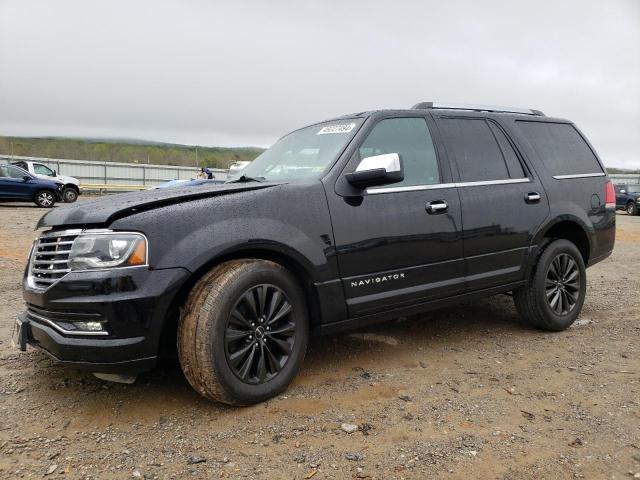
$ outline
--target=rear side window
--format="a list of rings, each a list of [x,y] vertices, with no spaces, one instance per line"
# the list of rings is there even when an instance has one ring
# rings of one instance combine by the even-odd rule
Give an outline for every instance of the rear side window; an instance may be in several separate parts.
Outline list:
[[[380,121],[374,128],[359,148],[360,159],[372,156],[390,153],[398,153],[402,160],[405,179],[401,182],[393,184],[394,187],[401,186],[427,185],[440,183],[440,176],[436,154],[431,136],[428,129],[426,122],[423,118],[393,118]]]
[[[20,169],[9,165],[0,166],[0,178],[7,178],[22,179],[27,173]]]
[[[554,176],[561,175],[602,173],[603,171],[598,162],[596,157],[584,139],[579,134],[573,125],[569,124],[543,122],[517,121],[518,126],[549,171]]]
[[[442,119],[440,121],[447,146],[450,152],[452,152],[458,167],[461,181],[466,182],[500,180],[525,177],[524,172],[517,156],[510,143],[504,134],[496,125],[483,119]]]

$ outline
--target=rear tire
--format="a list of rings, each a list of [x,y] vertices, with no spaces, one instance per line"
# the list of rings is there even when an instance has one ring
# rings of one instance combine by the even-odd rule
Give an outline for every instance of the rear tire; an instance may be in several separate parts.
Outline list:
[[[34,198],[36,205],[42,208],[49,208],[53,207],[56,202],[56,197],[54,193],[50,191],[46,190],[42,190],[37,192]]]
[[[628,202],[625,209],[627,214],[630,215],[634,216],[637,215],[638,211],[638,210],[637,206],[635,202]]]
[[[567,240],[562,239],[553,241],[547,245],[539,256],[536,264],[531,271],[527,284],[514,292],[514,300],[517,311],[526,322],[537,328],[550,331],[561,331],[571,326],[580,313],[586,295],[586,270],[582,256],[576,245]]]
[[[63,194],[63,201],[66,203],[72,203],[76,201],[78,197],[78,193],[74,188],[68,187],[64,189]]]
[[[186,378],[194,389],[206,398],[231,405],[239,406],[257,403],[272,397],[285,390],[300,368],[308,345],[309,325],[306,301],[295,277],[283,267],[273,262],[255,259],[245,259],[226,262],[215,267],[195,284],[181,312],[177,341],[179,361]]]

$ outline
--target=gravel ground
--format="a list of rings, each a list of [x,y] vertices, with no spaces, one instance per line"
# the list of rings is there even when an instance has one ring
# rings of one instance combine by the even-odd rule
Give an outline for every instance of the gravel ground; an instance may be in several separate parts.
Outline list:
[[[588,296],[578,324],[563,333],[538,332],[520,324],[509,296],[500,296],[339,336],[314,339],[301,373],[285,394],[257,406],[235,409],[207,402],[192,391],[176,365],[168,365],[141,376],[133,386],[103,383],[88,374],[57,366],[38,350],[21,353],[10,348],[10,333],[15,315],[24,307],[19,286],[35,223],[43,211],[27,205],[0,205],[0,478],[454,478],[546,479],[551,478],[640,478],[640,299],[640,217],[618,216],[617,244],[613,256],[589,270]]]

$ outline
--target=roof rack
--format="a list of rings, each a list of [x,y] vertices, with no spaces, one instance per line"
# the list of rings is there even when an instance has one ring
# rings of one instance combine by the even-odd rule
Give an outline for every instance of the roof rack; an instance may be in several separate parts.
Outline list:
[[[437,102],[421,102],[414,105],[411,109],[436,109],[459,110],[481,111],[505,113],[513,113],[540,116],[544,116],[544,113],[538,110],[521,108],[484,105],[454,104],[448,104]]]

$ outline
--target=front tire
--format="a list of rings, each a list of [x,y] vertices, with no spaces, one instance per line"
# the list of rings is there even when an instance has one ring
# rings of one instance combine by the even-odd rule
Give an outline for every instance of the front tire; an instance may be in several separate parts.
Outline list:
[[[638,211],[638,210],[637,206],[635,202],[628,202],[625,209],[627,214],[630,215],[634,216],[637,215]]]
[[[72,203],[76,201],[78,197],[78,193],[75,189],[71,187],[68,187],[64,189],[63,194],[63,201],[66,203]]]
[[[561,239],[549,243],[540,255],[536,264],[530,274],[527,284],[514,292],[514,301],[518,312],[525,321],[534,327],[550,331],[561,331],[571,326],[579,314],[583,305],[586,293],[586,270],[582,256],[576,245],[567,240]]]
[[[53,207],[56,202],[56,198],[54,193],[50,191],[46,190],[42,190],[37,192],[34,198],[36,205],[42,208],[49,208]]]
[[[178,355],[183,372],[193,388],[206,398],[236,406],[254,404],[275,396],[285,390],[301,366],[308,345],[309,325],[306,301],[295,277],[279,264],[264,260],[245,259],[226,262],[215,267],[196,283],[182,311],[178,331]]]

